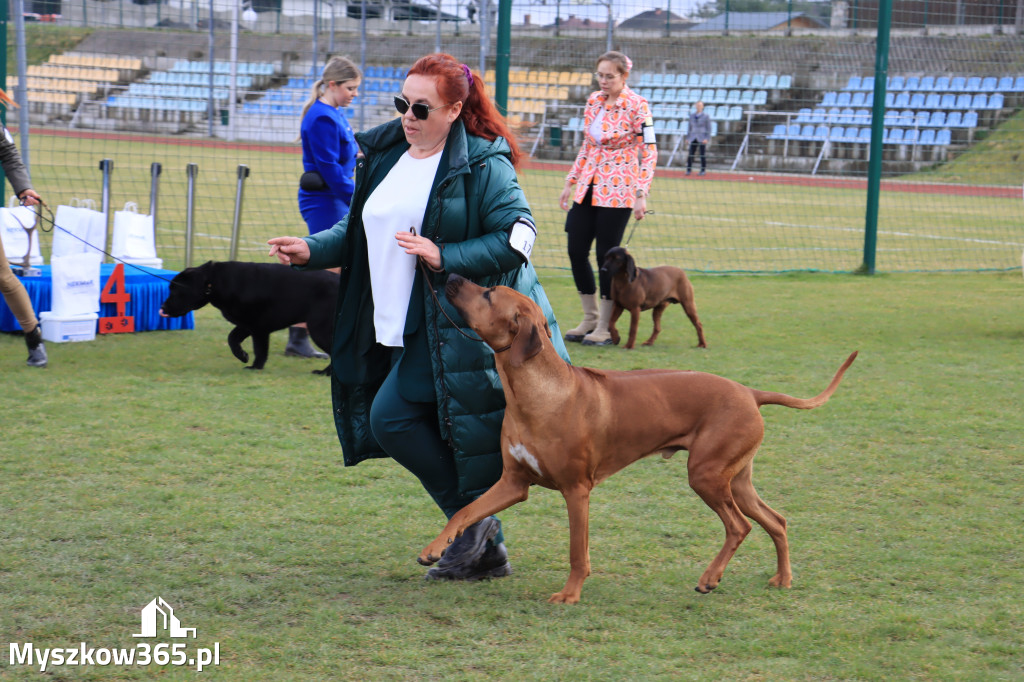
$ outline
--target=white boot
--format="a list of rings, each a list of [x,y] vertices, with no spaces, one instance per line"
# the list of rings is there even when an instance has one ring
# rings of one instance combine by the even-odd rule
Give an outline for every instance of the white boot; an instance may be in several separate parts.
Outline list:
[[[598,308],[596,294],[579,294],[584,313],[583,321],[575,328],[567,331],[564,338],[569,342],[578,342],[582,341],[585,335],[591,332],[596,328],[598,321]]]
[[[609,328],[611,315],[614,304],[610,299],[601,299],[600,304],[600,312],[598,321],[594,330],[583,338],[582,345],[593,346],[597,346],[612,345],[612,341]]]

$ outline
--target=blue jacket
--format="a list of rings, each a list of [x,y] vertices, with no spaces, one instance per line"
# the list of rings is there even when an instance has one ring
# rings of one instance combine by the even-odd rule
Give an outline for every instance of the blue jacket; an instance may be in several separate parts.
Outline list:
[[[354,191],[354,172],[358,147],[352,129],[344,115],[337,109],[317,100],[302,119],[300,130],[303,153],[303,171],[318,171],[328,186],[329,192],[333,197],[326,196],[326,192],[311,192],[299,189],[300,206],[304,201],[317,201],[319,197],[330,201],[335,197],[349,205]]]
[[[423,269],[418,269],[409,308],[407,329],[418,324],[425,337],[441,434],[453,450],[462,494],[479,495],[501,477],[500,431],[504,413],[504,396],[491,349],[482,342],[464,337],[439,310],[434,295],[451,318],[466,326],[446,299],[443,287],[449,273],[457,273],[483,286],[508,285],[532,297],[546,313],[556,348],[567,362],[568,356],[550,305],[533,267],[509,246],[508,232],[518,218],[532,216],[510,160],[510,150],[503,137],[492,141],[466,134],[461,120],[456,120],[448,137],[427,206],[421,234],[441,246],[443,273],[430,273],[425,287]],[[377,390],[390,369],[391,350],[376,343],[362,212],[366,199],[408,148],[399,118],[356,136],[365,157],[358,162],[356,188],[349,215],[331,229],[305,238],[312,252],[307,268],[342,267],[338,308],[332,350],[332,393],[335,423],[347,465],[386,455],[374,439],[369,424],[369,410]]]

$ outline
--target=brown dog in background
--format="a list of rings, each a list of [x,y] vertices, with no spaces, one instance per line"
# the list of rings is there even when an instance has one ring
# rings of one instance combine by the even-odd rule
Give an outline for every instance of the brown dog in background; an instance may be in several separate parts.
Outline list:
[[[607,251],[601,270],[611,276],[611,298],[614,303],[609,325],[612,342],[618,344],[621,338],[614,326],[624,309],[630,312],[630,328],[627,342],[624,347],[630,349],[634,348],[641,312],[652,308],[653,334],[642,345],[651,346],[660,334],[662,314],[669,304],[680,303],[688,317],[696,328],[698,337],[698,347],[707,348],[703,329],[698,317],[694,297],[693,288],[684,271],[674,266],[662,266],[646,269],[637,267],[633,258],[623,247],[614,247]]]
[[[562,492],[569,514],[571,572],[563,589],[548,600],[554,603],[576,603],[591,568],[589,553],[589,502],[592,489],[608,477],[643,457],[659,454],[668,459],[678,450],[688,450],[687,469],[690,486],[723,521],[726,533],[724,545],[699,580],[696,590],[707,594],[719,584],[726,566],[752,527],[748,517],[762,526],[774,541],[778,568],[769,585],[790,588],[792,579],[785,519],[759,497],[752,482],[752,462],[765,434],[760,408],[763,404],[810,410],[827,402],[858,353],[850,354],[823,392],[811,399],[799,399],[780,393],[756,390],[719,376],[702,372],[659,369],[607,371],[569,365],[558,355],[551,341],[551,333],[540,307],[528,297],[504,286],[484,288],[453,274],[446,285],[447,298],[473,330],[492,348],[506,401],[501,434],[502,475],[492,488],[455,514],[442,531],[420,554],[417,561],[426,566],[438,561],[451,542],[473,523],[527,499],[532,484]]]

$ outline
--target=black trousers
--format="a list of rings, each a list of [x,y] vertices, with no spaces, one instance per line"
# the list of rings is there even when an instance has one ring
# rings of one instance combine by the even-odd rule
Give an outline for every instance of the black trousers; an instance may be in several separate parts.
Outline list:
[[[591,247],[596,241],[595,254],[599,269],[608,250],[620,244],[633,209],[591,206],[592,186],[581,203],[574,203],[568,212],[565,227],[568,239],[568,255],[575,285],[580,294],[592,295],[597,291],[591,262],[589,256]],[[610,280],[605,273],[599,271],[600,296],[606,299],[610,299]]]
[[[701,168],[702,171],[706,169],[706,145],[698,140],[695,139],[690,142],[687,160],[687,171],[691,170],[692,166],[693,157],[699,144]]]

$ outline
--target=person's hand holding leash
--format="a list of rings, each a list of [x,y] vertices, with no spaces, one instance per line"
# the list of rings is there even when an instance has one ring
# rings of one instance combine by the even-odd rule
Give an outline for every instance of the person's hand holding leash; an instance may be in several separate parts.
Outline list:
[[[633,215],[638,221],[643,219],[648,211],[646,208],[646,195],[637,196],[633,209]]]
[[[442,261],[439,248],[429,239],[416,235],[415,232],[399,232],[395,235],[399,246],[404,249],[407,254],[418,256],[431,268],[436,271],[442,270]]]
[[[23,206],[30,206],[42,203],[42,198],[34,189],[25,189],[18,197]]]
[[[280,263],[287,265],[304,265],[309,262],[310,254],[310,250],[308,245],[304,239],[296,237],[278,237],[270,239],[267,243],[271,246],[268,256],[277,256]]]

